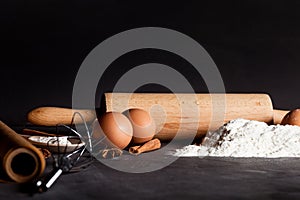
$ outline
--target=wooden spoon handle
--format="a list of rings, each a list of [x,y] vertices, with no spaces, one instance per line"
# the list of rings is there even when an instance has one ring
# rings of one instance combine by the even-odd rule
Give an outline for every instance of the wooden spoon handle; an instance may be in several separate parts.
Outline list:
[[[51,126],[55,126],[58,124],[62,124],[69,125],[71,124],[73,115],[77,112],[81,114],[85,120],[86,122],[90,122],[94,120],[96,118],[96,114],[94,111],[90,110],[78,109],[74,109],[55,107],[40,107],[33,110],[28,113],[27,118],[29,122],[36,125]],[[83,123],[82,119],[81,119],[78,115],[74,117],[74,123]]]

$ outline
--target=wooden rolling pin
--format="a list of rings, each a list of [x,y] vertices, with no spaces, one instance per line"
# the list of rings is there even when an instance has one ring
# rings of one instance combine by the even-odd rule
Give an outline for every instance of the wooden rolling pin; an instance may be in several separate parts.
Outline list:
[[[122,112],[129,108],[140,108],[150,112],[157,126],[157,132],[156,137],[162,140],[169,140],[173,138],[179,130],[180,136],[184,138],[189,136],[197,131],[197,138],[206,134],[208,130],[214,130],[230,120],[240,118],[262,121],[268,123],[280,123],[281,120],[288,111],[273,110],[271,98],[266,94],[175,94],[153,93],[136,93],[132,94],[126,93],[106,93],[102,107],[105,112],[111,111]],[[28,115],[28,119],[31,123],[41,125],[55,125],[59,123],[70,123],[74,110],[62,108],[44,107],[31,111]],[[83,113],[87,121],[92,121],[96,116],[87,110],[75,110]]]
[[[18,183],[22,183],[30,181],[39,176],[43,174],[46,164],[45,159],[43,155],[40,150],[39,150],[28,141],[18,134],[0,120],[0,159],[2,166],[3,170],[9,178]]]

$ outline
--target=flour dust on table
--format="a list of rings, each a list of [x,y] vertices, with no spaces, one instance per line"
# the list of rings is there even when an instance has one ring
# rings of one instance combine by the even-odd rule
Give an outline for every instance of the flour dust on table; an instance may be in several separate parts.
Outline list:
[[[205,156],[228,157],[262,157],[267,158],[290,157],[300,157],[300,126],[284,125],[269,125],[263,122],[241,119],[236,119],[230,121],[222,126],[216,131],[208,133],[200,146],[194,145],[189,145],[180,149],[178,149],[171,153],[173,156],[186,157],[201,157]]]

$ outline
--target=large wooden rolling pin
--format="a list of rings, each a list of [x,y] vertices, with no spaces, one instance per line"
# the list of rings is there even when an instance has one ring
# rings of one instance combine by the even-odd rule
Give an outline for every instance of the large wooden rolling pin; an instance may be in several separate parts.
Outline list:
[[[180,129],[180,137],[188,137],[197,132],[197,138],[206,134],[208,130],[213,130],[217,128],[230,120],[238,118],[242,118],[261,121],[268,123],[280,123],[282,118],[289,111],[273,110],[271,98],[266,94],[181,94],[149,93],[136,93],[132,94],[126,93],[105,93],[105,97],[102,103],[102,110],[107,111],[113,111],[122,112],[129,108],[141,108],[150,112],[157,126],[157,132],[156,137],[162,140],[169,140],[173,138]],[[64,108],[42,107],[31,111],[28,115],[28,120],[32,123],[40,125],[55,125],[58,123],[70,123],[74,110]],[[88,122],[96,117],[88,110],[81,110]],[[80,110],[75,111],[80,112]]]

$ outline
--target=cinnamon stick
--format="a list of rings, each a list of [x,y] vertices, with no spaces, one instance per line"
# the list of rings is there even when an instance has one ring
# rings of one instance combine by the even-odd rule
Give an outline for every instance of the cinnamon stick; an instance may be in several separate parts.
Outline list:
[[[159,139],[155,138],[156,139],[153,139],[149,141],[142,145],[130,147],[129,149],[129,153],[133,154],[134,155],[138,155],[144,152],[147,152],[155,150],[160,148],[161,147],[161,143]]]

